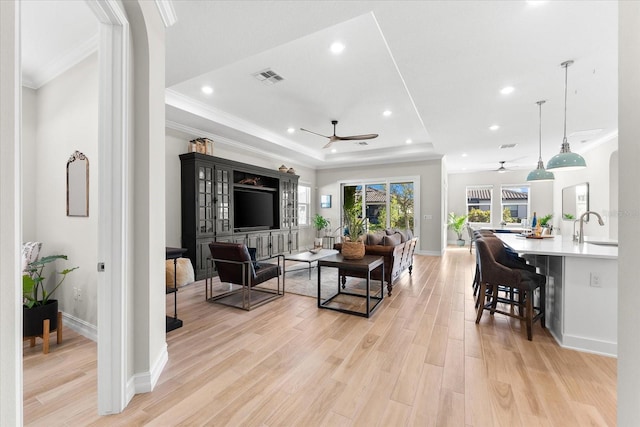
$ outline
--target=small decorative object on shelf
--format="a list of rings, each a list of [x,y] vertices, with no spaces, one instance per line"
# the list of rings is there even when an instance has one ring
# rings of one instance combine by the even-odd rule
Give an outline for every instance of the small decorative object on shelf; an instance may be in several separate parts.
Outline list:
[[[295,172],[294,168],[289,168],[287,172],[287,173],[291,174],[295,174]]]
[[[288,169],[284,164],[280,166],[278,170],[283,173],[285,173],[289,170]]]
[[[189,152],[196,152],[208,155],[213,156],[213,141],[207,138],[199,138],[192,140],[189,144]]]
[[[245,178],[238,182],[240,184],[249,185],[260,186],[259,180],[260,182],[260,177],[254,177],[252,178]]]

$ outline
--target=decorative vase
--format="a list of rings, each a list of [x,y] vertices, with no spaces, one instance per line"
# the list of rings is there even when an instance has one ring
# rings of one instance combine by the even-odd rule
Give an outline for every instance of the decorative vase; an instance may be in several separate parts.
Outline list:
[[[361,241],[351,242],[353,241],[346,241],[342,243],[342,254],[345,259],[349,260],[353,260],[362,259],[365,254],[365,244]]]
[[[283,173],[285,173],[289,170],[288,169],[284,164],[280,166],[278,170]]]
[[[28,337],[39,336],[43,334],[43,322],[46,318],[50,320],[50,326],[49,330],[53,331],[57,329],[58,300],[48,300],[47,304],[28,308],[23,305],[23,337]]]
[[[465,240],[463,239],[458,239],[457,242],[457,246],[460,246],[461,247],[465,245]]]
[[[322,237],[316,237],[318,238],[314,238],[314,249],[317,248],[322,248],[323,244],[323,240]]]

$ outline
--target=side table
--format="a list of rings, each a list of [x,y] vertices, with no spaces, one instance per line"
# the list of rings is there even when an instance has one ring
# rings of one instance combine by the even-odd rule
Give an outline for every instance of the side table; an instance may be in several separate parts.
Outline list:
[[[166,332],[168,332],[183,326],[183,321],[177,318],[177,294],[178,290],[177,285],[177,259],[181,257],[188,250],[185,248],[178,248],[166,247],[166,260],[172,259],[174,263],[174,288],[166,287],[166,294],[173,293],[174,295],[174,317],[166,316]]]

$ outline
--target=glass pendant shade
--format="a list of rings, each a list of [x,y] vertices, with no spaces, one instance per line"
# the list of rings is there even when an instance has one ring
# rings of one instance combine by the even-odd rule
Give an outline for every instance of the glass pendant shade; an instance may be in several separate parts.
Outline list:
[[[551,158],[547,164],[547,169],[551,169],[574,170],[581,169],[586,167],[586,162],[583,157],[576,153],[572,153],[566,136],[567,87],[567,79],[568,67],[574,62],[570,60],[562,63],[561,66],[565,68],[565,95],[564,118],[564,135],[560,153]]]
[[[542,118],[541,114],[542,108],[542,104],[547,101],[542,100],[537,102],[539,109],[539,160],[536,169],[530,172],[527,177],[527,181],[550,181],[555,179],[554,174],[546,170],[545,170],[543,162],[541,156],[541,134],[542,136],[541,128]]]

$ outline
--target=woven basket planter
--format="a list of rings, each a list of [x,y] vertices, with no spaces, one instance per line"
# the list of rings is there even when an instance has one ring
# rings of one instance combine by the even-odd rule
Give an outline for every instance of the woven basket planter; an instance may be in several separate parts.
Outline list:
[[[365,246],[363,242],[359,241],[354,242],[348,241],[342,242],[342,248],[341,252],[344,258],[352,260],[358,259],[362,259],[365,254]]]

